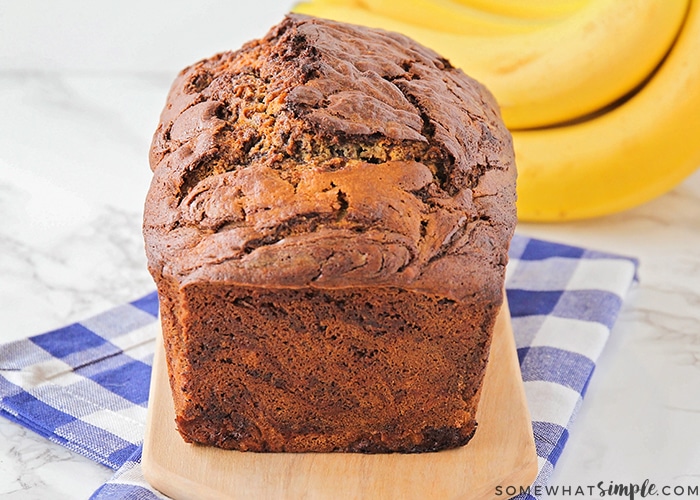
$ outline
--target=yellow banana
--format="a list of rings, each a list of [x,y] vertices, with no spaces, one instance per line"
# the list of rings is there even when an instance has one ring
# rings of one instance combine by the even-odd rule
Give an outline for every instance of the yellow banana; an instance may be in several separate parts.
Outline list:
[[[688,6],[689,0],[592,0],[587,6],[551,28],[516,36],[494,38],[483,58],[464,67],[465,71],[489,87],[499,101],[504,119],[511,130],[547,126],[579,118],[609,105],[641,84],[661,61],[674,41],[683,23]]]
[[[313,0],[313,3],[319,5],[328,5],[343,6],[362,7],[362,0]]]
[[[442,0],[409,0],[398,5],[395,0],[310,0],[296,4],[292,9],[293,12],[376,28],[403,33],[420,42],[434,36],[455,35],[446,30],[457,31],[475,36],[490,38],[494,36],[532,31],[551,25],[551,21],[540,22],[514,19],[469,9],[462,8],[458,5],[453,6],[460,9],[461,15],[444,12],[446,17],[438,16],[433,10],[422,13],[417,10],[421,3],[437,2],[450,3]],[[402,9],[400,14],[394,16],[384,15],[379,12],[395,11]],[[417,24],[421,15],[428,19],[424,24]],[[451,45],[460,41],[445,39],[445,45]],[[444,25],[438,30],[426,26],[436,27],[440,24]]]
[[[543,19],[550,18],[563,17],[575,12],[587,4],[589,0],[453,0],[457,3],[490,12],[498,14],[517,17]]]
[[[294,9],[302,13],[401,32],[432,48],[488,87],[499,102],[505,123],[510,129],[523,129],[551,125],[579,118],[610,104],[642,83],[663,58],[676,36],[684,18],[689,0],[591,0],[589,5],[564,20],[533,32],[493,36],[457,35],[420,27],[370,12],[360,7],[309,3],[301,4]]]
[[[668,191],[700,166],[700,1],[693,0],[684,28],[667,58],[650,81],[624,104],[598,117],[582,123],[550,129],[517,132],[513,133],[518,169],[519,218],[524,221],[553,221],[585,218],[607,214],[636,206]]]
[[[371,12],[393,18],[397,20],[418,26],[448,33],[489,36],[512,33],[521,33],[533,31],[553,24],[553,20],[526,19],[501,15],[477,9],[448,0],[401,0],[400,5],[394,0],[358,0],[361,5]]]

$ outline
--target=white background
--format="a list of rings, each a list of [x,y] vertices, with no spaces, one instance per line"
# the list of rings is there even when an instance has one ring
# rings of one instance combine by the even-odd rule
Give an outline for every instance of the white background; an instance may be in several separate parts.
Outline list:
[[[289,10],[295,2],[282,0],[174,1],[129,0],[115,1],[65,0],[0,0],[0,66],[1,70],[50,71],[158,71],[173,72],[214,53],[239,47],[242,43],[261,36]]]

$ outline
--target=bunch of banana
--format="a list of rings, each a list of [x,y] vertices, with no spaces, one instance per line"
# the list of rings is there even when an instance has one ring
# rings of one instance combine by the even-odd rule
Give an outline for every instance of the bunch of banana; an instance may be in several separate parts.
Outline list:
[[[700,166],[700,0],[540,0],[524,2],[517,0],[309,0],[294,7],[296,12],[401,32],[432,48],[492,90],[501,107],[503,118],[513,135],[519,172],[518,207],[520,220],[533,221],[569,220],[603,215],[635,206],[667,191]]]

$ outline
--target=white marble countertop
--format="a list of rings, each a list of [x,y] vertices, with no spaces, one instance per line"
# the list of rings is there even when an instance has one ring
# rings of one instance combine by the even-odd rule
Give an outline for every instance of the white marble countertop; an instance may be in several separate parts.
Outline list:
[[[267,0],[251,6],[241,4],[169,2],[122,2],[103,8],[85,0],[12,2],[0,0],[0,299],[0,343],[54,329],[151,291],[154,286],[146,269],[140,230],[142,205],[150,178],[146,153],[168,88],[176,72],[187,64],[260,35],[289,9],[290,2]],[[640,484],[646,479],[661,485],[697,485],[700,481],[700,171],[670,193],[635,210],[602,219],[555,225],[520,225],[518,231],[525,234],[640,258],[639,283],[630,294],[597,368],[568,443],[555,472],[553,484],[574,487],[608,482]],[[51,443],[13,423],[0,419],[0,495],[4,498],[86,498],[111,475],[111,471]]]

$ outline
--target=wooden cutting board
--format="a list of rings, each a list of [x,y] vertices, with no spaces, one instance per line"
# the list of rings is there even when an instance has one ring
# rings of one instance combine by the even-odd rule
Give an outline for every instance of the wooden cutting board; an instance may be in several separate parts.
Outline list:
[[[496,486],[529,486],[537,475],[537,456],[507,307],[503,307],[496,326],[477,419],[479,426],[474,438],[462,448],[434,453],[369,455],[355,454],[273,454],[230,451],[184,443],[175,428],[173,404],[168,381],[162,343],[159,339],[154,362],[142,465],[145,477],[153,487],[176,499],[354,499],[494,499]]]

